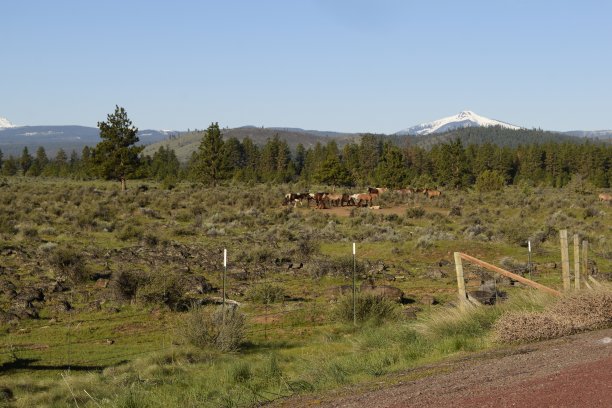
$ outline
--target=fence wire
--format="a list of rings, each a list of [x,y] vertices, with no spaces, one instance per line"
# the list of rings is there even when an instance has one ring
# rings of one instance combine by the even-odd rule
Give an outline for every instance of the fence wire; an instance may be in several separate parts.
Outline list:
[[[150,310],[126,314],[81,318],[67,314],[63,321],[51,324],[29,325],[25,329],[34,335],[30,339],[45,338],[45,330],[55,330],[55,342],[26,343],[18,341],[22,334],[10,333],[0,348],[0,372],[11,369],[18,361],[34,360],[37,369],[64,369],[68,367],[88,367],[101,368],[173,348],[172,338],[169,342],[168,337],[176,326],[176,319],[172,319],[171,323],[152,322],[148,319],[143,321],[132,320],[152,316]],[[277,339],[286,334],[295,337],[297,330],[306,331],[318,329],[330,323],[332,290],[339,287],[352,285],[352,271],[320,277],[311,274],[305,269],[289,269],[281,271],[275,270],[243,280],[226,279],[226,287],[228,294],[240,288],[273,285],[281,286],[284,292],[281,301],[267,304],[247,299],[248,304],[241,308],[247,319],[248,324],[244,332],[247,340],[257,342]],[[561,255],[560,248],[537,246],[532,248],[530,264],[527,249],[519,256],[515,255],[505,263],[488,260],[510,271],[537,280],[546,280],[561,283]],[[588,245],[589,271],[596,270],[600,261],[609,262],[607,254],[594,246]],[[440,289],[440,285],[411,285],[409,276],[401,285],[405,290],[423,292]],[[92,347],[105,347],[100,357],[84,358],[89,353],[93,354]],[[484,271],[480,267],[466,263],[465,268],[466,273]],[[141,323],[142,327],[126,330],[122,323]],[[444,279],[452,282],[454,275],[450,272]],[[444,290],[453,291],[453,286],[445,286]],[[570,245],[570,258],[573,259],[573,252]],[[91,327],[97,323],[105,323],[97,327]],[[573,270],[573,261],[570,261],[570,270]],[[364,279],[358,279],[358,287]],[[64,335],[64,341],[56,341]]]

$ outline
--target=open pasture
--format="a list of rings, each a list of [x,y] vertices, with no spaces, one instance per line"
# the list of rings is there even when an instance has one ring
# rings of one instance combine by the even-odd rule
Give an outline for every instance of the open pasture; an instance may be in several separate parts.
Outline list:
[[[456,305],[457,291],[452,252],[464,252],[558,289],[561,284],[558,230],[566,228],[589,242],[589,271],[601,281],[609,280],[612,269],[612,206],[598,199],[598,191],[576,192],[571,188],[547,189],[523,185],[484,195],[473,191],[445,191],[440,197],[386,193],[376,199],[380,209],[341,206],[328,209],[283,205],[284,194],[303,186],[230,186],[207,188],[183,183],[168,191],[153,183],[131,183],[128,192],[121,192],[115,183],[39,179],[8,178],[0,189],[0,302],[2,326],[0,337],[0,384],[10,388],[16,405],[63,405],[72,400],[69,384],[81,386],[76,397],[81,404],[125,405],[157,381],[160,389],[168,391],[179,382],[192,404],[245,405],[277,397],[256,391],[233,401],[232,388],[253,386],[282,396],[357,381],[451,353],[488,346],[482,327],[469,335],[440,337],[431,350],[409,325]],[[223,247],[228,249],[226,296],[245,315],[244,340],[237,355],[203,349],[194,350],[185,340],[185,324],[194,306],[222,303],[223,271]],[[380,326],[360,315],[357,330],[338,311],[351,290],[353,267],[351,248],[354,241],[358,250],[355,264],[358,296],[383,287],[394,301],[392,322]],[[493,277],[475,266],[465,266],[468,290],[478,291],[484,281],[495,281],[495,299],[508,302],[530,290]],[[372,347],[381,330],[387,332],[387,343]],[[356,346],[367,363],[357,366],[353,358]],[[527,239],[532,242],[532,269],[528,269]],[[276,381],[273,385],[260,383],[264,371]],[[223,376],[222,387],[212,384],[217,375]],[[196,390],[196,380],[207,387]],[[81,389],[96,393],[89,398]],[[273,370],[285,373],[274,378]],[[192,366],[202,371],[195,376]]]

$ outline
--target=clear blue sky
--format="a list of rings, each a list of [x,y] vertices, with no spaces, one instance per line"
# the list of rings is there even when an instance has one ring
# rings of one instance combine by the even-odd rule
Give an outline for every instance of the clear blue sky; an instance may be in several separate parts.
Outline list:
[[[390,132],[470,109],[481,115],[528,127],[561,130],[612,129],[612,1],[563,1],[471,1],[301,0],[203,1],[99,1],[25,0],[1,2],[0,9],[0,115],[19,125],[52,125],[75,124],[94,126],[118,105],[125,107],[134,124],[140,128],[171,129],[206,128],[213,120],[230,127],[246,125],[298,127],[321,130]]]

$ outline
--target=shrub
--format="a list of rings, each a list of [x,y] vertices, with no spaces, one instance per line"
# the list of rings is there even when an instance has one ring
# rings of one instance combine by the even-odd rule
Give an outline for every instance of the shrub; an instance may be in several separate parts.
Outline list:
[[[264,304],[268,304],[280,302],[284,299],[284,290],[282,287],[272,284],[267,283],[255,286],[251,286],[246,293],[246,298],[251,301]]]
[[[462,214],[462,210],[460,206],[453,206],[450,211],[449,214],[451,216],[461,216]]]
[[[390,320],[397,320],[399,317],[398,305],[393,301],[381,296],[371,295],[365,295],[359,294],[356,299],[355,310],[358,323],[368,323],[378,325]],[[347,323],[353,322],[353,301],[352,296],[346,296],[341,298],[334,311],[334,315],[337,320]]]
[[[159,243],[159,238],[154,234],[150,232],[144,235],[143,239],[143,243],[148,246],[150,247],[154,247],[158,245]]]
[[[210,307],[198,306],[191,310],[185,320],[180,330],[182,335],[187,342],[197,347],[212,347],[222,351],[233,351],[238,349],[243,341],[245,329],[245,316],[235,307],[227,306],[224,308],[220,306]]]
[[[114,286],[116,297],[122,300],[130,300],[135,298],[138,288],[142,285],[144,281],[142,273],[137,271],[121,271],[118,276]]]
[[[485,170],[478,176],[476,180],[475,187],[478,192],[486,192],[497,191],[502,190],[505,184],[505,180],[504,175],[500,172],[496,170]]]
[[[68,248],[57,248],[52,254],[49,260],[50,264],[58,270],[59,275],[67,277],[73,281],[77,282],[85,280],[87,276],[84,259],[82,255],[75,250]]]
[[[408,208],[405,213],[405,216],[409,218],[421,218],[425,215],[425,211],[423,208],[417,207],[411,207],[413,208]]]
[[[134,239],[139,239],[142,237],[143,231],[140,227],[130,224],[124,226],[116,232],[117,238],[123,241]]]
[[[183,287],[180,278],[176,273],[161,272],[150,275],[147,279],[143,279],[144,283],[138,288],[137,297],[147,303],[158,305],[163,304],[167,306],[172,310],[181,311],[188,309],[187,299],[183,298]]]
[[[15,223],[14,218],[8,215],[0,215],[0,233],[3,233],[12,235],[16,234],[17,231],[15,227]]]

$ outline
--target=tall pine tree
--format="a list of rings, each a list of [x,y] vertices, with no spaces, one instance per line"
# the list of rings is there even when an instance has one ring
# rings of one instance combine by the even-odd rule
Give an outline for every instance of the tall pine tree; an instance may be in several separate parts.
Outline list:
[[[126,191],[126,179],[134,174],[140,165],[140,160],[139,155],[144,147],[135,145],[140,140],[137,136],[138,129],[134,127],[124,108],[116,106],[115,113],[107,115],[107,121],[97,123],[100,131],[101,142],[96,145],[92,152],[92,160],[99,175],[107,179],[115,179],[121,181],[121,190]]]

